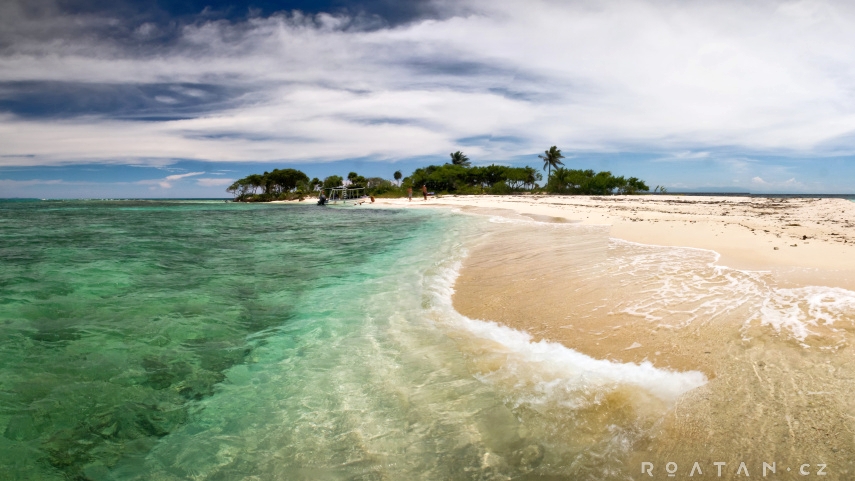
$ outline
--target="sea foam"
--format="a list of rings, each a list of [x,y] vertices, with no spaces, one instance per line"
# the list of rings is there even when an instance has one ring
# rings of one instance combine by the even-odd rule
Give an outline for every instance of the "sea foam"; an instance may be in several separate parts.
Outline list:
[[[646,288],[647,295],[623,307],[622,312],[676,328],[685,327],[697,322],[713,322],[721,316],[728,315],[741,308],[748,308],[742,329],[746,330],[756,323],[773,329],[777,334],[788,336],[805,347],[810,347],[804,342],[810,335],[825,336],[852,328],[855,317],[855,292],[846,289],[821,286],[809,286],[797,288],[780,288],[775,285],[769,271],[742,270],[716,264],[721,257],[715,251],[682,247],[651,246],[611,238],[611,248],[631,247],[634,253],[615,256],[614,262],[621,264],[619,268],[649,284]],[[663,322],[667,316],[671,319],[670,323]]]
[[[519,386],[528,385],[525,401],[531,403],[554,402],[576,404],[593,391],[601,392],[624,386],[631,386],[643,389],[666,403],[674,403],[682,394],[707,383],[706,375],[698,371],[679,372],[655,367],[649,360],[638,364],[629,362],[623,363],[593,358],[561,344],[544,340],[534,343],[531,335],[494,322],[469,318],[457,312],[452,306],[453,286],[458,276],[465,252],[461,252],[458,258],[437,272],[431,282],[432,304],[435,309],[441,311],[439,316],[449,328],[466,333],[476,342],[486,342],[490,346],[487,350],[500,353],[504,360],[495,370],[479,374],[480,379],[490,382],[510,383]]]
[[[761,324],[770,326],[778,332],[787,331],[797,340],[803,341],[810,335],[816,333],[811,329],[821,327],[833,331],[840,329],[852,328],[852,324],[855,319],[855,292],[840,288],[809,286],[800,288],[776,289],[763,301],[759,317]]]

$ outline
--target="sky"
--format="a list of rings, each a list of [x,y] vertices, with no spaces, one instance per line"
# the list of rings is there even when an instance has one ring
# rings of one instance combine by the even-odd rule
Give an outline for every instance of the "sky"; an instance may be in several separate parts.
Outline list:
[[[636,176],[672,191],[709,191],[773,193],[855,193],[855,2],[802,0],[709,1],[691,0],[390,0],[260,1],[190,0],[4,0],[0,5],[0,197],[77,198],[154,197],[228,197],[224,189],[237,178],[277,168],[299,168],[314,178],[351,172],[388,178],[398,169],[406,176],[418,167],[448,161],[450,152],[461,150],[477,165],[496,164],[543,167],[537,155],[555,144],[563,151],[565,167],[612,171],[616,175]]]

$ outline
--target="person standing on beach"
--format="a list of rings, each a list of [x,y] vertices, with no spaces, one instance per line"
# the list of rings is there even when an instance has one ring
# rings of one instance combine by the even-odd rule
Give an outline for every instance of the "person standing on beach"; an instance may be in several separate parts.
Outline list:
[[[424,199],[424,201],[426,201],[428,196],[428,192],[426,186],[427,185],[423,185],[422,187],[422,191]]]
[[[409,187],[408,190],[408,201],[411,201],[412,199],[413,190],[412,187]]]

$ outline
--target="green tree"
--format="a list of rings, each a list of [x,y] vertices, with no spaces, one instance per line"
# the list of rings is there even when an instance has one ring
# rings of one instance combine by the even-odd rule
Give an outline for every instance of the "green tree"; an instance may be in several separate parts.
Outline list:
[[[454,192],[466,185],[468,169],[462,166],[451,164],[446,164],[439,166],[432,165],[424,168],[416,169],[411,177],[413,187],[418,188],[425,184],[430,190],[437,192]]]
[[[366,193],[370,195],[381,195],[393,190],[393,183],[389,180],[378,177],[372,177],[367,179],[366,180]]]
[[[492,164],[488,166],[472,167],[465,169],[463,177],[467,185],[480,188],[482,193],[485,187],[490,188],[496,184],[504,181],[508,179],[509,173],[513,168]]]
[[[234,199],[237,200],[246,194],[249,187],[249,184],[245,178],[236,181],[228,187],[227,187],[226,191],[234,196]]]
[[[252,194],[255,195],[258,188],[262,188],[265,184],[264,177],[259,174],[252,174],[244,179],[248,180],[248,185],[252,190]]]
[[[500,182],[502,182],[508,178],[508,167],[502,166],[492,164],[484,168],[483,177],[483,181],[490,187],[491,187]]]
[[[524,187],[527,183],[528,177],[528,173],[525,168],[515,167],[507,167],[505,170],[505,182],[511,190],[518,190]]]
[[[619,187],[620,193],[627,195],[633,195],[638,193],[642,191],[649,191],[649,187],[645,183],[639,179],[635,177],[631,177],[626,180],[624,184]]]
[[[625,179],[622,177],[613,177],[611,173],[607,171],[603,172],[597,172],[590,183],[590,193],[593,195],[603,195],[612,194],[614,190],[619,188],[626,183]]]
[[[303,191],[308,190],[309,178],[302,172],[295,169],[274,169],[273,171],[262,174],[252,174],[236,181],[225,190],[233,194],[236,200],[244,201],[259,201],[274,200],[278,198],[290,198],[290,192],[296,189]],[[259,188],[263,189],[262,194],[256,194]]]
[[[343,179],[341,176],[333,175],[334,176],[329,176],[324,179],[322,187],[324,189],[339,187],[343,185]]]
[[[363,187],[363,188],[367,187],[367,179],[355,172],[349,172],[347,178],[351,187]]]
[[[472,167],[467,170],[465,177],[465,182],[467,185],[480,188],[481,193],[483,193],[486,175],[485,174],[485,167]]]
[[[592,170],[577,170],[561,168],[556,168],[549,181],[548,186],[550,191],[564,193],[590,195],[608,195],[616,193],[630,195],[650,190],[648,186],[638,178],[634,177],[627,179],[622,176],[618,177],[613,176],[611,172],[605,171],[596,173]]]
[[[263,187],[263,194],[271,194],[273,189],[273,180],[270,176],[269,172],[265,171],[262,175],[262,182],[261,186]]]
[[[471,162],[470,162],[468,157],[460,151],[455,152],[450,154],[451,160],[452,165],[457,165],[467,167],[471,166]]]
[[[394,172],[393,176],[397,184],[400,186],[400,182],[402,178],[402,174],[400,170]]]
[[[299,184],[308,182],[309,178],[300,170],[290,169],[274,169],[272,172],[264,174],[268,181],[265,185],[269,185],[267,192],[269,194],[274,194],[278,195],[284,193],[294,190]]]
[[[547,181],[547,187],[550,192],[570,193],[578,186],[573,182],[581,182],[579,176],[574,176],[574,171],[564,168],[558,167]]]
[[[557,168],[563,164],[560,159],[565,158],[562,154],[560,149],[557,148],[557,146],[552,146],[544,152],[544,155],[539,155],[538,157],[544,160],[544,170],[548,169],[547,184],[549,186],[549,180],[551,176],[551,170],[553,167]]]
[[[542,180],[542,175],[532,167],[527,166],[524,168],[525,172],[525,184],[531,189],[535,187],[537,181]]]

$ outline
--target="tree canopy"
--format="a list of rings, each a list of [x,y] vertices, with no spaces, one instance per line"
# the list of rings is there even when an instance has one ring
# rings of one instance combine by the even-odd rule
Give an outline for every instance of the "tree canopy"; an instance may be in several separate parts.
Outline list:
[[[624,194],[635,194],[649,191],[649,187],[642,181],[635,177],[626,178],[613,176],[611,172],[605,171],[596,173],[592,170],[580,170],[557,168],[549,181],[548,187],[551,192],[570,194],[593,195]]]
[[[514,190],[531,189],[542,177],[536,170],[530,167],[511,167],[496,165],[469,167],[453,164],[445,164],[440,166],[433,165],[417,169],[410,177],[411,185],[417,186],[426,185],[430,190],[438,192],[461,193],[479,193],[494,188],[499,184],[504,184],[503,189],[510,191]]]
[[[364,188],[364,194],[376,196],[404,196],[410,187],[418,189],[424,184],[431,191],[438,193],[465,194],[508,194],[527,191],[534,192],[546,190],[553,193],[590,195],[635,194],[650,191],[649,187],[641,180],[635,177],[616,177],[610,172],[598,172],[563,168],[560,160],[563,156],[558,148],[553,146],[538,157],[544,160],[544,167],[549,173],[546,186],[541,186],[542,174],[532,166],[516,167],[499,165],[471,166],[468,158],[459,151],[451,154],[452,162],[441,165],[431,165],[417,169],[409,176],[402,178],[401,170],[393,173],[395,182],[378,177],[365,177],[355,172],[348,172],[346,179],[338,175],[330,175],[322,180],[316,177],[310,180],[305,173],[291,168],[277,169],[261,174],[252,174],[236,181],[226,189],[238,201],[264,201],[302,199],[321,190],[344,186]],[[665,192],[665,188],[657,186],[657,191]]]
[[[323,182],[322,187],[324,189],[339,187],[343,185],[343,181],[344,179],[340,176],[336,175],[332,175],[325,178]]]
[[[236,181],[225,190],[234,195],[237,200],[246,199],[258,195],[262,196],[259,200],[275,200],[301,187],[305,190],[310,190],[309,179],[307,175],[301,171],[291,168],[286,169],[278,169],[262,174],[252,174]],[[261,194],[257,193],[258,189],[262,189]]]

